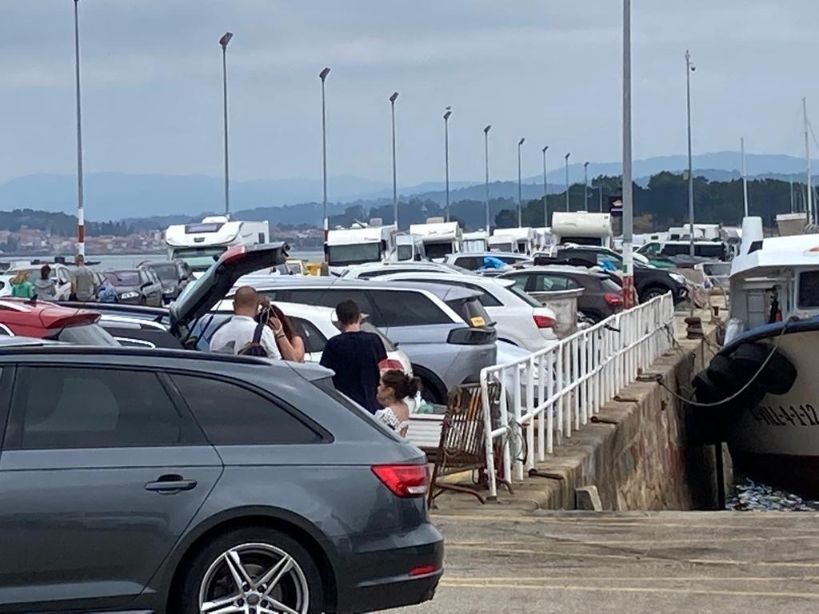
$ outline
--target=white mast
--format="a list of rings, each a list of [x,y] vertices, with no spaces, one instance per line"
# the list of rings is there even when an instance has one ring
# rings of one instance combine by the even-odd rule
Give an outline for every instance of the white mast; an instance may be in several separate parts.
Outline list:
[[[744,214],[745,218],[749,216],[748,188],[747,184],[746,161],[745,156],[744,137],[741,137],[741,155],[742,177],[743,192]]]
[[[813,195],[811,173],[811,163],[809,143],[809,137],[808,130],[809,130],[806,106],[806,98],[802,98],[803,110],[804,132],[807,175],[807,205],[806,210],[808,223],[815,223],[816,219],[814,214],[813,205]]]

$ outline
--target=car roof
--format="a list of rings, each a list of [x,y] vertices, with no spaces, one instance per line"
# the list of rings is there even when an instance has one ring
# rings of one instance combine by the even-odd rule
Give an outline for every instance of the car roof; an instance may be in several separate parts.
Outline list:
[[[331,372],[317,365],[306,363],[302,364],[257,357],[179,349],[100,346],[85,346],[69,344],[32,346],[31,345],[0,347],[0,363],[22,358],[52,362],[56,356],[75,356],[79,362],[97,363],[102,358],[106,365],[132,367],[136,366],[161,367],[174,367],[182,369],[191,369],[208,373],[214,373],[214,363],[220,363],[219,373],[234,373],[241,374],[242,370],[261,367],[265,369],[265,377],[271,376],[274,381],[278,376],[286,377],[294,370],[309,380],[325,378]]]
[[[44,339],[21,336],[16,336],[0,335],[0,349],[11,347],[34,347],[50,345],[65,345],[62,343],[57,341]]]
[[[491,251],[484,252],[460,252],[456,254],[449,254],[446,256],[446,260],[453,260],[462,257],[510,257],[523,260],[529,259],[528,255],[513,252]]]
[[[379,283],[384,283],[403,280],[407,281],[414,276],[423,275],[424,278],[441,284],[450,285],[448,282],[470,283],[480,287],[510,287],[514,282],[507,280],[499,280],[494,277],[489,277],[477,275],[453,273],[431,272],[415,272],[407,271],[405,272],[396,272],[390,275],[379,278]]]
[[[537,265],[511,271],[505,272],[500,277],[512,274],[523,272],[548,272],[568,274],[575,274],[593,276],[606,276],[605,272],[586,267],[557,264],[558,265]]]
[[[445,301],[454,300],[461,300],[479,296],[479,292],[463,287],[423,282],[413,282],[385,281],[376,279],[368,280],[326,277],[304,277],[297,279],[292,279],[298,276],[271,276],[259,277],[247,276],[240,279],[236,287],[243,285],[251,285],[259,291],[272,290],[289,286],[296,287],[311,287],[323,289],[339,288],[374,289],[389,289],[407,291],[426,291]]]

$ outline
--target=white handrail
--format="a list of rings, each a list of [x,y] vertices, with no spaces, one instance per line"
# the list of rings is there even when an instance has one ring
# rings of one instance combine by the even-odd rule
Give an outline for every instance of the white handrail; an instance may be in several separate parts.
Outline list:
[[[485,425],[489,496],[497,497],[497,482],[495,472],[495,442],[500,440],[502,447],[502,474],[505,481],[511,482],[514,473],[515,480],[523,480],[524,468],[529,469],[554,451],[555,438],[571,437],[572,431],[581,428],[609,401],[671,347],[671,340],[665,329],[671,324],[674,314],[673,298],[669,293],[610,317],[587,329],[579,331],[551,346],[512,363],[483,368],[480,377]],[[526,453],[524,459],[517,454],[512,458],[509,442],[514,430],[523,433],[525,428]],[[500,388],[498,415],[493,416],[488,393],[490,383],[496,383]]]

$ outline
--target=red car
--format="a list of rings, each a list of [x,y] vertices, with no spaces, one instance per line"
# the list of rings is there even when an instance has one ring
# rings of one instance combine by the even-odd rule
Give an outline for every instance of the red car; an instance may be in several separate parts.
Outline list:
[[[0,300],[0,335],[19,336],[52,340],[81,345],[120,345],[117,341],[97,323],[100,317],[98,313],[91,311],[60,306],[46,302],[33,302],[21,299],[5,298]]]

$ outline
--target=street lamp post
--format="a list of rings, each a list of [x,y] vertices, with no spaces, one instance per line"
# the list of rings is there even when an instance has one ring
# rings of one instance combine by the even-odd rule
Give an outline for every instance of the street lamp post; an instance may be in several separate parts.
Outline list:
[[[326,142],[326,115],[325,92],[325,82],[330,71],[330,67],[325,67],[319,74],[321,82],[321,99],[322,121],[322,166],[323,188],[322,208],[323,214],[323,226],[324,242],[325,260],[326,258],[327,241],[329,226],[327,207],[327,165]]]
[[[588,177],[588,169],[589,163],[587,160],[584,164],[584,202],[583,211],[588,210],[588,190],[589,186]]]
[[[548,202],[547,204],[548,195],[547,162],[547,152],[549,148],[547,145],[542,148],[543,162],[543,183],[544,189],[543,204],[544,224],[544,228],[548,226]]]
[[[395,113],[395,103],[399,95],[398,92],[394,92],[389,98],[391,105],[391,117],[392,139],[392,163],[393,185],[394,223],[397,231],[399,222],[398,217],[397,175],[396,146]]]
[[[229,158],[228,135],[228,100],[226,58],[226,49],[233,36],[232,32],[226,32],[219,41],[222,51],[223,85],[223,114],[224,144],[224,191],[225,215],[228,216],[230,212],[229,201]]]
[[[695,66],[691,61],[691,56],[689,50],[686,50],[685,56],[686,66],[686,88],[687,110],[687,133],[688,155],[688,193],[689,235],[689,252],[691,257],[694,257],[694,205],[693,182],[692,144],[691,129],[691,105],[690,82],[690,74],[696,70]]]
[[[569,159],[571,154],[567,153],[564,157],[565,161],[565,172],[566,194],[566,211],[568,212],[570,209],[570,199],[569,170]]]
[[[75,61],[76,108],[76,130],[77,152],[77,217],[78,221],[77,234],[77,254],[84,257],[85,253],[84,203],[83,176],[82,124],[81,119],[81,97],[80,74],[79,35],[78,0],[74,0]]]
[[[624,272],[623,287],[624,307],[629,308],[634,305],[633,262],[632,244],[633,240],[633,204],[632,159],[631,96],[631,0],[623,0],[623,38],[622,123],[623,166],[622,190],[623,218],[622,222],[623,236],[623,256]]]
[[[446,221],[450,222],[450,199],[449,176],[449,160],[448,137],[448,120],[452,114],[451,107],[447,106],[443,115],[445,130],[445,180],[446,202],[445,200],[446,208]]]
[[[749,216],[749,209],[748,190],[746,166],[745,150],[744,141],[744,137],[741,137],[740,141],[741,147],[741,164],[742,180],[743,194],[744,214],[745,218]]]
[[[491,125],[487,125],[484,129],[485,153],[485,217],[487,240],[488,241],[491,226],[490,221],[490,205],[489,182],[489,159],[488,134],[491,128]]]
[[[525,138],[521,138],[518,143],[518,205],[518,228],[522,227],[522,182],[521,159],[521,148],[525,141]]]

